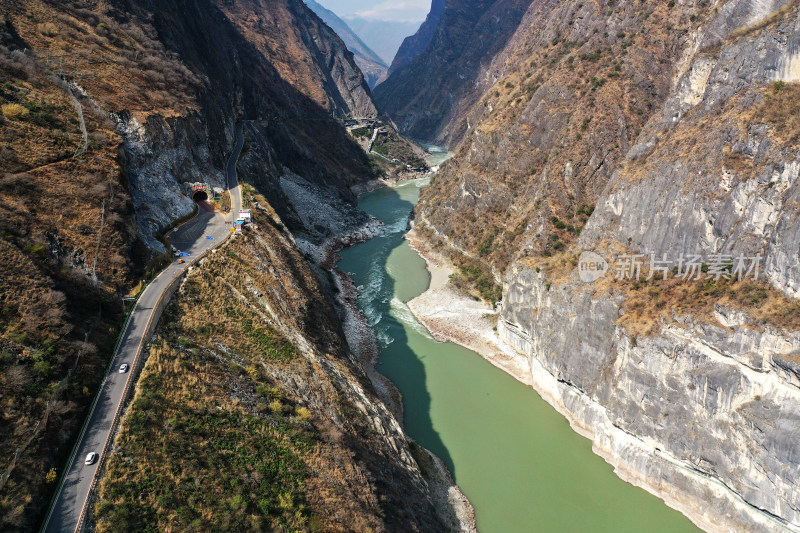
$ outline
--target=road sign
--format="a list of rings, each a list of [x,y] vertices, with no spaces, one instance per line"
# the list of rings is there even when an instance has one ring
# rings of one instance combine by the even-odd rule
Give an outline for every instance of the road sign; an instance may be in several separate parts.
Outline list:
[[[234,224],[239,225],[243,225],[244,221],[242,220],[238,220],[234,222],[236,223]]]
[[[231,229],[230,227],[230,232],[235,232],[236,230],[236,229],[232,227]]]

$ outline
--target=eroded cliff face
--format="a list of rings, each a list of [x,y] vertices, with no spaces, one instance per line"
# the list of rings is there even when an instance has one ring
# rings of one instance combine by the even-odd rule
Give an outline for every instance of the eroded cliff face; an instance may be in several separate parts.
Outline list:
[[[731,256],[763,254],[763,272],[773,287],[793,297],[800,297],[800,257],[797,244],[800,240],[800,221],[797,203],[800,193],[796,118],[800,93],[798,73],[793,69],[800,43],[796,2],[780,2],[767,6],[753,2],[731,1],[720,9],[712,20],[692,37],[675,74],[675,88],[665,103],[650,119],[627,156],[628,163],[613,175],[579,241],[584,246],[608,238],[657,254],[723,253]]]
[[[389,68],[388,74],[391,74],[423,53],[427,48],[433,39],[439,25],[441,15],[444,10],[445,0],[433,0],[430,11],[421,25],[414,35],[406,37],[395,55]]]
[[[348,25],[333,12],[313,0],[304,0],[307,5],[343,40],[349,50],[353,53],[355,62],[363,74],[370,88],[372,88],[387,75],[387,67],[383,60],[362,41],[352,30]]]
[[[800,452],[796,438],[800,422],[797,406],[800,401],[800,335],[756,322],[745,313],[717,305],[712,316],[693,316],[674,311],[651,335],[634,337],[616,321],[627,310],[624,296],[612,293],[595,296],[578,281],[562,286],[551,285],[544,274],[522,266],[510,269],[505,285],[502,318],[498,324],[499,336],[526,358],[534,386],[571,421],[574,428],[594,441],[594,450],[615,466],[620,477],[656,493],[708,531],[796,531],[800,497],[798,486]]]
[[[621,2],[609,8],[574,2],[532,3],[519,29],[495,62],[499,80],[468,113],[469,129],[455,156],[434,179],[416,209],[419,232],[449,249],[456,260],[466,257],[504,284],[499,336],[516,349],[536,388],[594,442],[596,451],[616,466],[619,475],[660,495],[707,530],[798,531],[799,527],[800,418],[798,264],[798,113],[797,54],[800,25],[796,2],[731,1],[713,6],[701,3],[654,5]],[[724,258],[722,277],[702,275],[711,265],[700,265],[701,281],[675,279],[680,256],[697,255],[709,264],[716,253]],[[611,269],[593,284],[579,281],[579,254],[587,249],[601,254]],[[738,257],[759,257],[759,281],[727,279]],[[616,262],[622,254],[642,254],[642,272],[614,281]],[[650,254],[668,260],[669,280],[648,279]]]
[[[231,3],[210,2],[181,6],[142,3],[124,4],[125,12],[153,22],[152,28],[201,81],[193,99],[195,111],[175,116],[174,111],[127,109],[114,115],[125,144],[126,165],[136,205],[140,232],[152,248],[161,249],[153,234],[171,220],[190,211],[192,204],[181,184],[198,182],[225,188],[224,160],[233,143],[233,129],[237,120],[253,121],[262,125],[248,129],[249,141],[269,147],[255,180],[276,180],[286,171],[298,173],[352,202],[347,187],[371,177],[367,159],[334,120],[346,116],[373,116],[376,112],[363,77],[341,39],[301,2],[264,3],[256,0]],[[188,16],[176,19],[169,14],[175,9],[183,9]]]

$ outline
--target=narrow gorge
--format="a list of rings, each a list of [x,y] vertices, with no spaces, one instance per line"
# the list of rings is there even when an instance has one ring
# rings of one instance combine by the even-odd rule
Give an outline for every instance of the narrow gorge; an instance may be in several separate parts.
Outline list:
[[[0,531],[35,531],[586,532],[800,532],[800,5],[797,0],[433,0],[391,62],[381,60],[349,26],[334,0],[0,0],[0,453]],[[362,15],[395,17],[412,3],[364,5]],[[103,444],[89,443],[95,411],[108,413]],[[175,273],[152,307],[142,295]],[[146,332],[124,347],[138,315]]]

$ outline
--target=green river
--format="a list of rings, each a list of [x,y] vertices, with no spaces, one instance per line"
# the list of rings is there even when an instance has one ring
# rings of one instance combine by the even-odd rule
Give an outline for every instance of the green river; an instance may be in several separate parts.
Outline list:
[[[645,491],[619,480],[605,461],[592,453],[590,442],[572,431],[567,421],[532,390],[483,360],[478,354],[454,344],[436,342],[413,317],[404,303],[426,290],[429,278],[424,261],[403,241],[409,214],[419,195],[422,179],[368,193],[360,198],[360,207],[386,224],[385,235],[343,251],[339,268],[351,274],[360,291],[359,305],[377,334],[382,349],[378,369],[395,383],[404,397],[406,431],[411,437],[443,459],[475,509],[480,533],[551,532],[685,532],[698,530],[688,519]]]

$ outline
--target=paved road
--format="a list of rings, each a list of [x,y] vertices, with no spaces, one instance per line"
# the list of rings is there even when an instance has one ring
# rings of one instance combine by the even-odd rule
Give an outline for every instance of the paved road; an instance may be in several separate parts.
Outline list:
[[[236,175],[236,163],[243,144],[242,125],[237,128],[237,141],[226,168],[226,179],[232,195],[232,212],[227,215],[199,209],[198,215],[172,232],[168,237],[175,248],[191,254],[185,264],[179,264],[176,260],[157,276],[145,289],[136,303],[118,348],[112,359],[109,372],[101,387],[97,400],[80,435],[73,455],[70,459],[56,497],[41,530],[47,533],[78,531],[82,525],[84,508],[92,490],[95,474],[104,457],[105,447],[132,372],[121,374],[117,371],[123,362],[132,366],[146,340],[145,336],[155,308],[162,294],[172,281],[186,270],[193,260],[204,252],[220,243],[230,234],[231,221],[237,219],[241,205],[241,195]],[[94,465],[84,465],[85,456],[92,450],[102,455]]]

